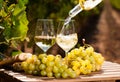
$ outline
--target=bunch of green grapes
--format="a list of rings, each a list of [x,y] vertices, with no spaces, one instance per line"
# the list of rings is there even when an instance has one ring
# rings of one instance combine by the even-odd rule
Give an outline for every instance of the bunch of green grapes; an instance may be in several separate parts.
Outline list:
[[[75,71],[71,68],[69,68],[67,64],[64,63],[62,57],[59,55],[55,55],[57,56],[51,55],[41,54],[37,56],[35,55],[34,55],[30,58],[23,62],[22,63],[21,65],[25,72],[29,74],[44,76],[51,77],[62,78],[66,78],[70,77],[71,78],[75,78],[77,76]]]
[[[51,77],[62,78],[66,78],[71,77],[69,78],[74,78],[82,74],[90,74],[90,73],[101,69],[101,67],[104,61],[104,57],[99,53],[95,52],[93,47],[92,46],[86,47],[83,46],[83,47],[76,48],[72,50],[67,54],[65,58],[63,58],[59,55],[54,56],[54,55],[39,54],[38,56],[34,55],[26,60],[27,61],[22,62],[22,64],[21,65],[24,71],[29,74],[44,76]]]
[[[64,60],[67,61],[67,62],[69,66],[68,67],[72,68],[76,73],[77,75],[84,74],[89,74],[94,71],[100,70],[102,65],[104,61],[104,57],[99,53],[95,52],[93,47],[92,46],[86,47],[83,46],[83,47],[76,48],[70,51],[67,55]]]

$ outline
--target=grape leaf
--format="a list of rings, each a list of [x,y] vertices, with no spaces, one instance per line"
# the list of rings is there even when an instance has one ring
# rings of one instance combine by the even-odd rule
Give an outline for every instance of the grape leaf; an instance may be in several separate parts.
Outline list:
[[[4,2],[4,6],[3,7],[1,11],[0,9],[0,16],[2,16],[1,20],[0,25],[5,28],[3,32],[3,37],[5,41],[4,42],[11,44],[15,47],[17,42],[22,41],[26,38],[27,33],[28,29],[28,25],[29,21],[27,20],[26,11],[26,5],[28,2],[28,0],[18,0],[17,3],[12,3],[8,5],[9,1],[8,3],[4,1],[3,2]],[[3,3],[0,3],[0,5],[3,5]],[[1,43],[1,39],[0,41]],[[0,1],[1,2],[3,1]]]

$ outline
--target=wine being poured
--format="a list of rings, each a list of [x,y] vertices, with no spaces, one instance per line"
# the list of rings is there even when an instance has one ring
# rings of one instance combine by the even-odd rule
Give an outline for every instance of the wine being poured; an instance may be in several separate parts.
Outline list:
[[[102,0],[79,0],[79,4],[75,6],[71,11],[70,9],[69,15],[66,19],[64,23],[64,25],[66,25],[71,21],[71,17],[72,18],[82,11],[83,10],[90,10],[97,6],[101,1],[102,3]],[[63,27],[64,29],[64,26]]]

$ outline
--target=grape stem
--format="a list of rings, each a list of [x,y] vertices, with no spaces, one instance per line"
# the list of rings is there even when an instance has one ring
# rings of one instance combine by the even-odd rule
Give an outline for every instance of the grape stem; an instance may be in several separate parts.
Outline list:
[[[86,48],[92,46],[90,45],[85,43],[85,39],[84,38],[82,39],[83,47],[85,47]]]

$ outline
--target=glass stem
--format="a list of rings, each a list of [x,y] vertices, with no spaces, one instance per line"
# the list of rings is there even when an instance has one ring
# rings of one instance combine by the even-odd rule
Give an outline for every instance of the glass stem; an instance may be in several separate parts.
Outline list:
[[[66,55],[65,62],[68,66],[68,52],[65,51],[65,57]]]

